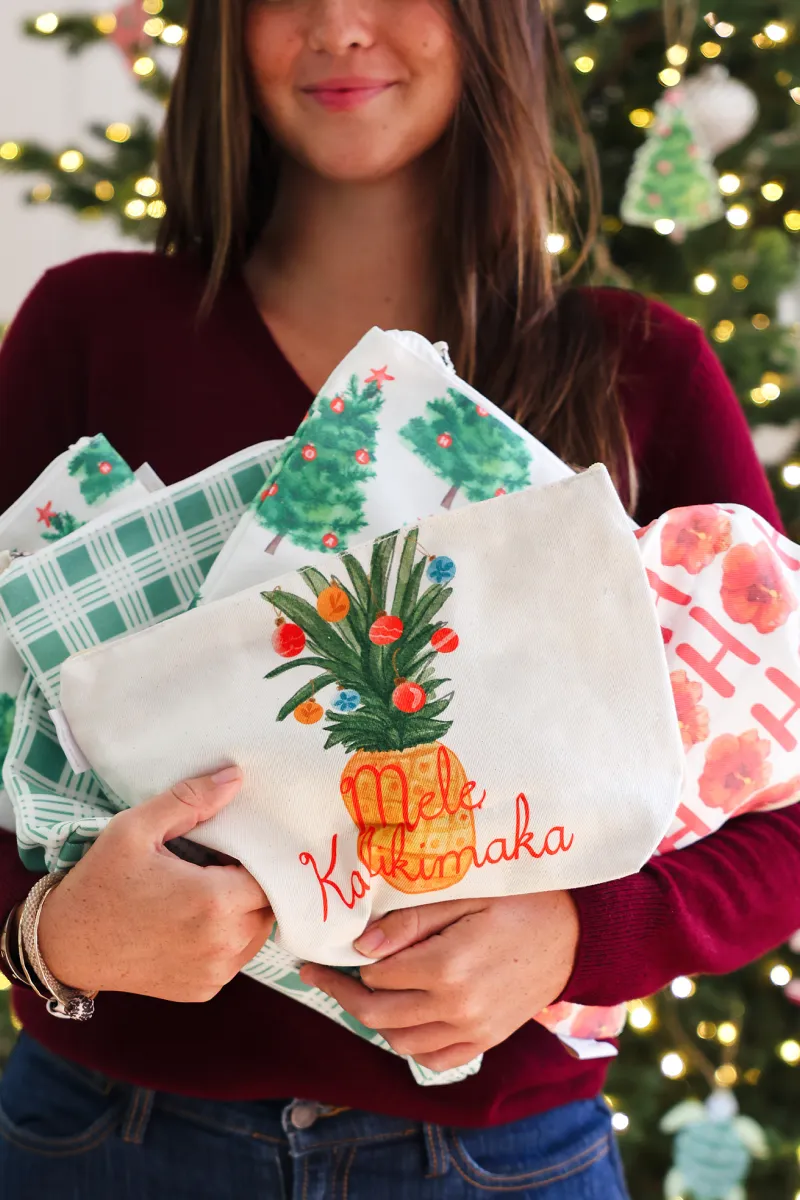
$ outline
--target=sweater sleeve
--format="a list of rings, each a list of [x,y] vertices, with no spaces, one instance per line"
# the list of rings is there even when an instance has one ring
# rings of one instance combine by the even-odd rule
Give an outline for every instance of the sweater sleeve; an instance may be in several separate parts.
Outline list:
[[[3,453],[0,474],[0,512],[4,511],[22,494],[44,468],[82,434],[85,359],[84,340],[76,323],[84,309],[79,297],[70,296],[62,268],[47,273],[34,288],[15,317],[0,347],[0,447]],[[14,836],[0,831],[0,924],[11,909],[23,900],[38,877],[25,869],[20,861]]]
[[[799,803],[782,811],[737,818],[696,845],[654,859],[636,876],[571,892],[579,912],[581,933],[574,971],[561,999],[591,1005],[613,1005],[653,993],[679,975],[723,974],[739,969],[785,941],[800,925],[800,807]],[[653,434],[653,466],[638,518],[647,522],[668,509],[694,503],[726,502],[747,505],[780,529],[781,522],[740,405],[712,349],[697,330],[694,362],[689,358],[689,386],[671,394]]]

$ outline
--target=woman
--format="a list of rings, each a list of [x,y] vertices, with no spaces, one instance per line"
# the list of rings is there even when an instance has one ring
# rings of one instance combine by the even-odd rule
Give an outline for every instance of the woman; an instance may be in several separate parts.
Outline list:
[[[567,96],[552,29],[537,0],[203,0],[195,5],[167,122],[160,172],[168,208],[158,254],[103,255],[49,271],[19,313],[0,355],[0,438],[12,449],[0,481],[0,509],[13,500],[50,459],[83,433],[101,430],[131,463],[147,459],[170,482],[248,444],[293,432],[328,372],[370,326],[401,327],[448,340],[459,369],[564,457],[579,466],[604,459],[641,522],[680,504],[733,499],[779,522],[737,401],[698,329],[662,308],[620,293],[571,291],[545,250],[545,237],[570,189],[549,142],[555,102]],[[163,846],[236,797],[234,777],[192,781],[115,820],[47,901],[39,931],[44,960],[64,984],[100,993],[90,1022],[53,1021],[33,993],[16,988],[15,1003],[26,1030],[0,1085],[0,1171],[10,1200],[57,1191],[87,1200],[258,1196],[366,1200],[510,1194],[552,1200],[620,1200],[626,1193],[602,1092],[604,1063],[576,1060],[529,1016],[557,998],[604,1006],[650,993],[678,974],[734,970],[784,940],[799,924],[800,808],[740,819],[691,849],[656,860],[635,877],[575,892],[432,906],[381,921],[363,948],[383,960],[363,973],[370,987],[310,965],[307,976],[404,1052],[439,1070],[487,1051],[480,1074],[455,1086],[418,1088],[405,1063],[238,973],[272,927],[266,898],[242,867],[196,867],[172,857]],[[0,916],[20,905],[34,881],[6,837],[0,864]],[[582,140],[593,210],[595,167]]]

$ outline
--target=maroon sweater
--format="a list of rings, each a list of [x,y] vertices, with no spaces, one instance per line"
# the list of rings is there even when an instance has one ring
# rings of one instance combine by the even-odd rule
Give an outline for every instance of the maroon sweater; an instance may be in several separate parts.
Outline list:
[[[0,511],[4,510],[51,460],[81,435],[103,432],[134,468],[147,459],[166,482],[176,481],[252,443],[293,433],[313,398],[271,339],[240,277],[227,283],[211,321],[198,333],[193,320],[203,281],[195,267],[184,261],[131,252],[88,257],[46,273],[23,306],[0,349]],[[93,1020],[84,1024],[52,1019],[36,996],[16,989],[15,1007],[28,1032],[53,1050],[94,1069],[152,1088],[225,1099],[300,1097],[450,1125],[487,1125],[511,1120],[599,1092],[607,1066],[577,1061],[543,1028],[532,1021],[487,1055],[480,1074],[456,1085],[422,1088],[415,1084],[406,1063],[254,980],[239,976],[208,1004],[180,1004],[117,993],[102,994]],[[779,812],[736,819],[702,843],[654,861],[634,877],[574,892],[582,929],[575,967],[563,999],[609,1006],[654,992],[679,974],[724,973],[737,969],[787,939],[800,924],[800,805]],[[699,329],[659,304],[648,305],[621,291],[595,293],[605,320],[623,338],[622,390],[643,489],[638,519],[644,523],[672,506],[715,501],[740,502],[779,522],[737,400]],[[12,836],[0,838],[0,917],[22,900],[35,878],[20,865]]]

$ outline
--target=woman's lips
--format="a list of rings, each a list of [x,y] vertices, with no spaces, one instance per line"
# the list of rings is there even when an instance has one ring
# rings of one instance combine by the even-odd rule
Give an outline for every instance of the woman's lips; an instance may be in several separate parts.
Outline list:
[[[341,81],[337,80],[303,89],[306,94],[329,111],[348,111],[361,107],[394,86],[392,82],[370,81]]]

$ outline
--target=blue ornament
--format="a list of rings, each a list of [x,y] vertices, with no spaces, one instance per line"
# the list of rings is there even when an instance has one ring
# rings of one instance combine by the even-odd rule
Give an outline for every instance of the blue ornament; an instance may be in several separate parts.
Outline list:
[[[348,714],[356,711],[361,703],[361,697],[356,690],[346,689],[339,692],[332,705],[333,710],[341,714]]]
[[[685,1100],[665,1115],[660,1125],[663,1131],[676,1134],[674,1146],[674,1165],[666,1177],[664,1189],[666,1200],[676,1200],[688,1196],[695,1200],[745,1200],[744,1181],[749,1173],[752,1157],[767,1157],[768,1147],[763,1129],[751,1118],[738,1115],[738,1105],[732,1092],[721,1089],[712,1093],[704,1105],[696,1100]]]
[[[444,556],[437,556],[430,563],[427,573],[428,579],[437,584],[446,584],[452,581],[457,573],[457,569],[455,564],[451,558]]]

